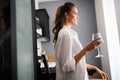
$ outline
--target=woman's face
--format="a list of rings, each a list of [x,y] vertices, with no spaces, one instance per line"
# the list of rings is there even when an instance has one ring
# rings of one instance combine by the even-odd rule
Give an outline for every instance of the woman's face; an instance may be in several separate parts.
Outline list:
[[[77,25],[79,20],[79,18],[78,11],[76,7],[73,7],[70,12],[70,13],[67,14],[66,19],[66,23],[72,25],[70,26],[74,25]]]

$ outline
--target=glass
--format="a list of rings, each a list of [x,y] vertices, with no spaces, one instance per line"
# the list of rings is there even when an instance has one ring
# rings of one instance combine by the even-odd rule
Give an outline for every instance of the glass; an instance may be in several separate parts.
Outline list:
[[[97,52],[98,52],[97,56],[94,57],[98,58],[103,57],[105,56],[101,54],[101,47],[100,49],[101,43],[103,43],[104,42],[102,37],[101,34],[102,33],[93,33],[92,36],[92,40],[99,38],[101,38],[100,43],[100,44],[97,48]]]

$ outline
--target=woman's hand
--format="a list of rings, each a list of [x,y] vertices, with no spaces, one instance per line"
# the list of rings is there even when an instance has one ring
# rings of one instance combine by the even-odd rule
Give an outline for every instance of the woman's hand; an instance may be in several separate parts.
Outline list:
[[[98,38],[88,43],[84,48],[85,51],[87,52],[97,48],[103,40],[101,39],[103,38]]]
[[[77,55],[74,56],[74,57],[76,64],[77,64],[84,55],[88,53],[87,52],[92,50],[96,48],[100,45],[101,42],[103,42],[102,38],[98,38],[92,41],[81,50],[80,51]]]
[[[106,79],[109,80],[109,78],[107,74],[98,68],[96,68],[96,72],[99,74],[102,79]]]
[[[105,79],[109,80],[109,79],[108,75],[97,67],[89,64],[86,64],[87,69],[95,70],[100,76],[100,78],[104,79],[107,80]]]

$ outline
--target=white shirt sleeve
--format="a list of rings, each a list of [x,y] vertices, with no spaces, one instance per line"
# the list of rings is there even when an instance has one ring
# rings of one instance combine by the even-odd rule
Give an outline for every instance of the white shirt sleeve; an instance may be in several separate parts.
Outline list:
[[[57,54],[59,54],[59,58],[58,59],[59,65],[62,71],[65,72],[75,71],[75,62],[74,57],[72,53],[72,41],[71,37],[69,33],[66,33],[62,35],[58,38],[58,47]]]

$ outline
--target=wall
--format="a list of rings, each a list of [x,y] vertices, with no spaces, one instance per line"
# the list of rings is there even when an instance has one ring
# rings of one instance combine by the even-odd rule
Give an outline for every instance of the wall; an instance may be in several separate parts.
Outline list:
[[[35,51],[33,50],[37,49],[33,46],[35,46],[34,42],[35,44],[35,37],[32,35],[35,34],[34,31],[35,28],[33,28],[34,24],[33,20],[34,18],[33,19],[32,8],[33,8],[31,2],[32,4],[32,0],[12,0],[11,4],[12,6],[12,17],[11,15],[12,19],[12,42],[13,40],[12,47],[12,61],[14,62],[13,65],[15,65],[15,60],[16,62],[16,66],[14,66],[12,70],[13,70],[13,78],[16,77],[18,78],[16,79],[12,79],[15,80],[34,80],[36,76],[35,77],[36,73],[35,74],[36,67],[36,58],[35,56],[37,55],[34,55]],[[15,68],[18,71],[14,71]],[[16,60],[14,59],[16,56]],[[15,76],[16,75],[18,76]]]
[[[39,3],[39,8],[46,8],[48,12],[50,18],[49,22],[50,26],[50,38],[51,38],[50,42],[42,43],[42,50],[46,50],[47,54],[52,53],[54,53],[54,48],[52,40],[53,42],[53,35],[52,30],[53,26],[53,22],[56,9],[58,6],[58,5],[62,4],[66,1],[70,1],[75,3],[77,5],[80,17],[80,20],[79,25],[75,26],[73,29],[77,31],[79,36],[79,38],[81,42],[83,45],[84,47],[90,40],[91,42],[92,33],[97,32],[97,28],[96,21],[95,13],[94,4],[94,0],[75,0],[77,1],[71,0],[67,0],[63,1],[64,0],[60,1],[56,1],[42,2]],[[91,64],[95,65],[101,68],[100,64],[101,65],[100,59],[96,59],[95,57],[97,54],[96,50],[92,51],[91,50],[90,54],[86,55],[87,62]]]
[[[114,0],[116,13],[117,22],[119,34],[119,41],[120,39],[120,7],[119,9],[120,0]]]
[[[119,38],[120,34],[118,33],[120,33],[118,29],[119,27],[119,17],[118,13],[119,13],[118,7],[119,1],[115,0],[95,0],[96,15],[97,19],[97,23],[98,31],[102,33],[104,35],[103,37],[105,42],[103,46],[100,48],[102,48],[102,52],[105,56],[106,57],[101,59],[102,65],[103,70],[107,73],[108,73],[108,74],[110,78],[110,80],[120,80],[119,72],[120,70],[120,64],[118,64],[120,60],[119,55],[120,57],[120,42]]]
[[[103,7],[102,0],[97,0],[99,1],[95,1],[96,14],[97,22],[98,31],[101,32],[102,36],[104,40],[104,45],[101,46],[102,53],[103,53],[105,58],[102,58],[102,68],[105,72],[109,74],[110,77],[110,67],[108,54],[108,50],[107,43],[106,34],[105,27],[104,14],[103,15],[104,11],[103,13]],[[107,66],[108,66],[108,67],[107,68]]]

